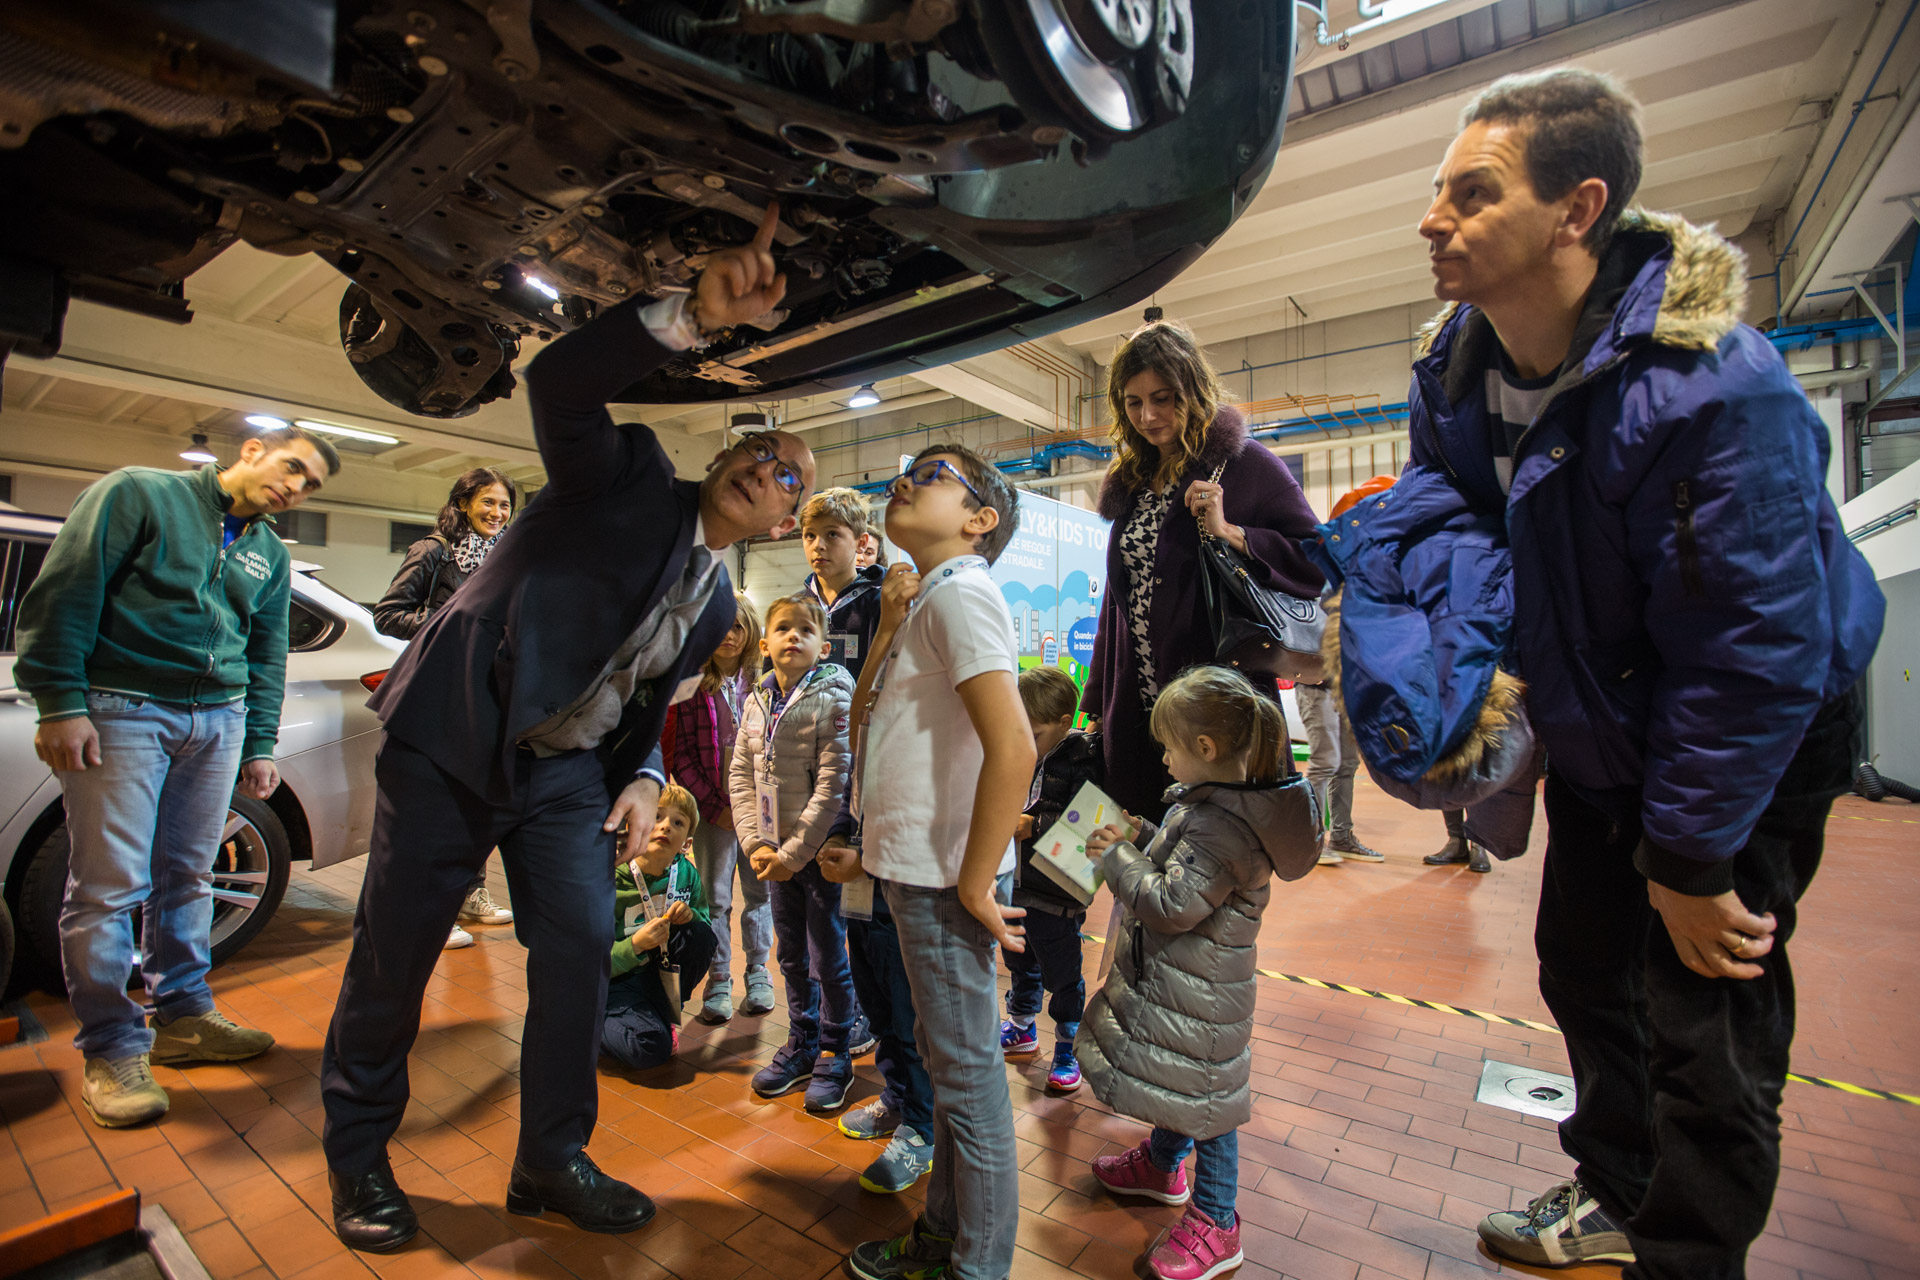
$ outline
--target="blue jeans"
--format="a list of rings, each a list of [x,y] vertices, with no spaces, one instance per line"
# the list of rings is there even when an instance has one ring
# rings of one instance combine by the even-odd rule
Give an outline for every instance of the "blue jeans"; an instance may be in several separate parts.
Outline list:
[[[702,822],[694,834],[692,857],[709,897],[710,913],[716,944],[710,967],[710,982],[731,986],[732,933],[730,924],[735,898],[735,884],[737,875],[741,914],[740,934],[747,967],[767,966],[774,934],[768,882],[759,881],[740,851],[735,832]]]
[[[1156,1168],[1163,1172],[1172,1172],[1191,1153],[1195,1153],[1192,1202],[1221,1228],[1231,1227],[1235,1220],[1238,1162],[1237,1129],[1199,1142],[1168,1130],[1155,1128],[1149,1137],[1149,1157]]]
[[[1012,982],[1006,999],[1009,1016],[1030,1023],[1041,1010],[1043,992],[1052,994],[1047,1009],[1055,1025],[1057,1044],[1070,1048],[1084,1012],[1085,988],[1080,930],[1084,917],[1056,915],[1031,906],[1024,920],[1026,950],[1005,955]]]
[[[212,873],[238,772],[245,719],[243,703],[197,708],[102,693],[87,694],[88,713],[99,735],[102,764],[80,771],[60,771],[71,844],[70,869],[59,927],[63,971],[80,1031],[74,1043],[87,1057],[117,1058],[150,1051],[153,1038],[142,1006],[125,993],[135,957],[131,916],[142,908],[141,973],[159,1022],[207,1014],[215,1008],[209,985]]]
[[[1019,1214],[1018,1181],[1012,1110],[998,1036],[997,956],[992,934],[961,905],[956,888],[935,889],[885,881],[882,887],[894,918],[917,1017],[916,1038],[934,1084],[933,1159],[924,1213],[933,1232],[954,1238],[950,1272],[956,1280],[1005,1280],[1012,1268]],[[1000,898],[1006,899],[1011,877],[1003,882]]]
[[[778,961],[786,986],[791,1039],[810,1052],[828,1051],[843,1055],[848,1047],[848,1034],[858,1014],[849,968],[845,921],[840,909],[841,887],[824,879],[816,862],[810,862],[788,880],[771,882],[773,926],[778,945]]]
[[[915,1009],[898,933],[883,893],[876,884],[873,920],[848,919],[846,923],[851,974],[858,999],[878,1043],[874,1059],[883,1081],[882,1102],[901,1113],[903,1121],[931,1144],[933,1140],[933,1086],[917,1045]]]

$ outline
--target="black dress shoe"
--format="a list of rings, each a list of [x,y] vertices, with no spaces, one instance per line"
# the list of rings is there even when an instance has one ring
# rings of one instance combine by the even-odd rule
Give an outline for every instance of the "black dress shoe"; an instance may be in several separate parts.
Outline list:
[[[1471,872],[1482,873],[1488,873],[1492,869],[1489,856],[1485,848],[1477,843],[1470,843],[1470,859],[1467,867]]]
[[[370,1252],[388,1252],[403,1246],[418,1233],[418,1221],[413,1209],[394,1178],[389,1165],[383,1163],[377,1170],[348,1176],[330,1168],[328,1172],[336,1234],[352,1249]]]
[[[1424,858],[1423,862],[1428,865],[1449,865],[1469,862],[1468,842],[1462,837],[1450,837],[1446,845],[1440,850]]]
[[[563,1214],[584,1230],[614,1234],[629,1232],[648,1224],[657,1212],[651,1199],[632,1186],[605,1175],[583,1151],[563,1169],[547,1172],[527,1167],[515,1158],[505,1204],[510,1213],[536,1217],[547,1209]]]

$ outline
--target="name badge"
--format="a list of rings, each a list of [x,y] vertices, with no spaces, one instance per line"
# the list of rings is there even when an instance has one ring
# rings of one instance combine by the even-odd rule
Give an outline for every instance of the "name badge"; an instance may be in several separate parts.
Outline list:
[[[855,880],[841,886],[841,911],[846,918],[869,921],[873,918],[875,884],[870,876],[863,872]]]
[[[771,842],[776,842],[781,838],[778,827],[779,817],[778,783],[770,776],[762,775],[755,779],[755,788],[758,822],[760,833]]]
[[[861,655],[861,638],[858,633],[846,632],[830,632],[828,636],[829,646],[827,657],[837,662],[858,661]]]

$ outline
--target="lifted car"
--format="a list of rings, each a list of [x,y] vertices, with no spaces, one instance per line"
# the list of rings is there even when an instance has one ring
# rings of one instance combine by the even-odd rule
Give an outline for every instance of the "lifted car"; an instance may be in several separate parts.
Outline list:
[[[775,254],[791,285],[783,308],[669,364],[621,398],[656,403],[759,399],[862,384],[1027,340],[1132,305],[1172,278],[1227,229],[1260,188],[1278,149],[1292,67],[1293,8],[1277,0],[233,0],[0,5],[0,353],[54,354],[69,295],[187,322],[186,277],[237,239],[286,256],[315,252],[349,279],[339,310],[343,353],[370,388],[409,413],[455,418],[511,391],[518,344],[570,329],[624,299],[685,289],[711,249],[744,240],[770,200],[782,209]]]

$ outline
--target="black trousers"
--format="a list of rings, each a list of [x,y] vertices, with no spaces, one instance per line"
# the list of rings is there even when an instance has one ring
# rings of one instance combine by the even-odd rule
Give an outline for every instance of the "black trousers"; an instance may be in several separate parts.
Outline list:
[[[876,1040],[875,1064],[883,1080],[882,1099],[902,1114],[903,1120],[929,1142],[933,1141],[933,1094],[931,1078],[921,1056],[915,1036],[916,1017],[898,933],[886,901],[883,887],[876,881],[872,920],[845,919],[852,984]]]
[[[1085,1011],[1085,986],[1080,932],[1085,916],[1058,915],[1032,906],[1022,922],[1026,930],[1026,950],[1003,952],[1011,977],[1007,1004],[1008,1014],[1032,1019],[1040,1012],[1043,992],[1050,996],[1046,1009],[1055,1025],[1057,1042],[1070,1045]],[[1016,891],[1015,905],[1024,905]]]
[[[1776,917],[1773,948],[1756,980],[1709,979],[1683,966],[1631,857],[1642,835],[1638,821],[1614,821],[1549,771],[1545,795],[1549,834],[1536,936],[1541,992],[1565,1036],[1577,1089],[1576,1111],[1560,1125],[1562,1147],[1578,1163],[1578,1177],[1608,1212],[1624,1222],[1638,1260],[1623,1273],[1630,1280],[1739,1280],[1749,1245],[1764,1228],[1779,1169],[1779,1109],[1796,1017],[1789,947],[1798,904],[1819,865],[1830,804],[1847,786],[1864,703],[1857,689],[1821,709],[1734,865],[1737,895],[1752,912]]]
[[[613,836],[600,830],[611,804],[601,764],[593,751],[541,759],[518,752],[509,801],[492,805],[438,768],[424,753],[388,736],[376,761],[377,798],[371,849],[354,924],[352,949],[323,1052],[322,1085],[326,1116],[323,1143],[330,1168],[352,1174],[378,1167],[408,1102],[407,1055],[418,1033],[423,994],[474,873],[496,844],[501,850],[515,910],[514,930],[527,951],[528,1002],[522,1035],[520,1161],[540,1169],[561,1169],[587,1144],[597,1117],[596,1061],[604,1012],[614,920]]]
[[[672,976],[651,963],[614,978],[609,985],[600,1051],[627,1067],[638,1070],[661,1066],[671,1059],[674,1048],[673,1029],[679,1024],[664,984],[669,977],[678,984],[678,1001],[683,1006],[699,983],[706,977],[718,941],[711,925],[695,920],[670,928],[667,946],[669,961],[678,969]]]

